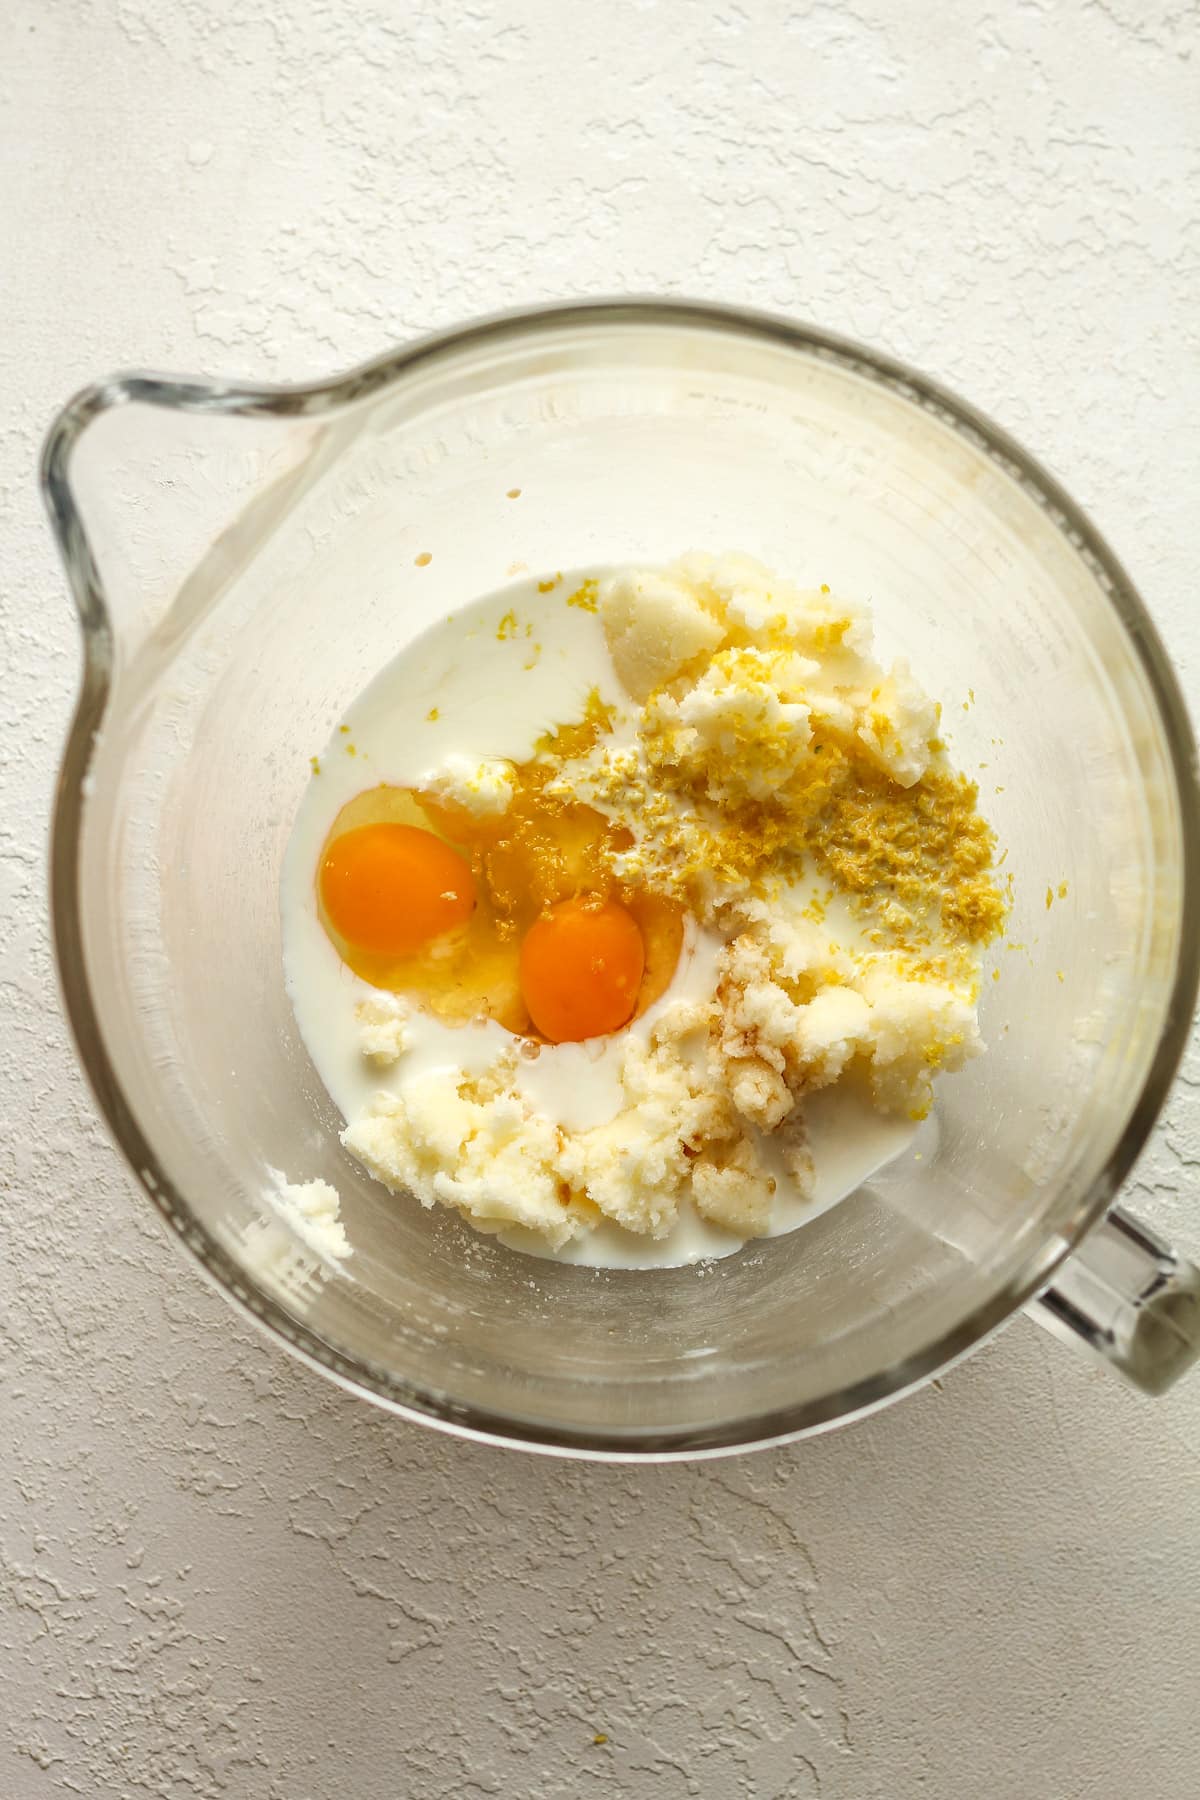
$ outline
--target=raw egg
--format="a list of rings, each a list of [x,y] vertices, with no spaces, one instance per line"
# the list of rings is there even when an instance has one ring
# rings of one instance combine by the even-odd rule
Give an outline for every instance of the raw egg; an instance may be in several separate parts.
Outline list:
[[[383,822],[364,825],[337,836],[325,851],[320,872],[321,899],[332,926],[349,944],[371,955],[406,957],[467,923],[475,906],[475,881],[464,858],[432,832],[402,823]]]
[[[641,933],[631,913],[620,902],[571,899],[552,907],[535,921],[523,939],[520,955],[520,981],[523,998],[536,1029],[551,1042],[578,1041],[609,1034],[628,1022],[635,1010],[645,967],[645,949]]]
[[[317,867],[321,918],[344,962],[369,985],[408,995],[446,1022],[491,1018],[517,1037],[571,1042],[620,1030],[659,998],[673,980],[684,937],[683,910],[673,901],[612,879],[607,858],[628,846],[628,836],[596,810],[546,790],[553,765],[537,760],[514,768],[514,797],[503,815],[480,817],[422,791],[384,784],[359,793],[337,813]]]

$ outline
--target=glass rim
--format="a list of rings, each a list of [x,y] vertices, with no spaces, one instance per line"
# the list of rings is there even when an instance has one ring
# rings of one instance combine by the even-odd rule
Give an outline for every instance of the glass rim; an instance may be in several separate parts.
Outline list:
[[[60,764],[51,830],[50,861],[51,916],[61,994],[81,1064],[117,1149],[179,1244],[237,1309],[304,1361],[355,1394],[396,1414],[475,1441],[608,1461],[672,1461],[715,1456],[791,1441],[864,1416],[936,1376],[978,1347],[1041,1289],[1106,1211],[1153,1128],[1186,1045],[1200,982],[1200,934],[1186,928],[1200,892],[1200,831],[1195,740],[1177,677],[1145,605],[1115,554],[1080,506],[1025,449],[977,409],[903,362],[823,330],[773,313],[677,298],[638,296],[553,303],[501,312],[424,336],[334,377],[299,385],[246,384],[126,371],[83,389],[56,416],[43,443],[39,481],[79,616],[84,652],[80,691]],[[95,417],[134,402],[195,415],[320,420],[466,350],[581,326],[608,328],[637,324],[724,334],[802,353],[866,377],[951,427],[1017,482],[1088,565],[1147,681],[1168,754],[1180,827],[1182,882],[1181,926],[1172,983],[1159,1041],[1139,1093],[1104,1163],[1052,1245],[1038,1244],[1002,1288],[912,1356],[820,1399],[684,1430],[572,1429],[457,1402],[446,1394],[411,1383],[325,1338],[281,1306],[228,1254],[162,1168],[116,1076],[92,997],[83,942],[79,881],[81,831],[93,745],[107,708],[112,682],[112,627],[104,588],[74,499],[69,466],[78,440]]]

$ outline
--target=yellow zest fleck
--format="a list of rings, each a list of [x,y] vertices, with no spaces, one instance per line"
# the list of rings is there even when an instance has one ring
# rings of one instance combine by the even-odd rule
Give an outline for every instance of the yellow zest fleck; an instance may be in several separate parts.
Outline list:
[[[999,982],[1000,978],[1000,970],[997,968],[993,968],[991,975],[992,982]]]
[[[518,486],[507,490],[506,497],[510,499],[515,499],[521,496],[522,490]]]
[[[607,1733],[600,1732],[593,1735],[593,1744],[598,1745],[604,1745],[609,1741]]]
[[[1059,885],[1057,891],[1057,896],[1060,900],[1066,898],[1068,894],[1068,883],[1064,880]]]
[[[344,735],[349,735],[350,727],[346,724],[339,725],[339,732]]]
[[[582,718],[574,724],[559,727],[539,737],[535,743],[535,753],[540,762],[564,763],[587,754],[603,736],[611,732],[614,709],[603,702],[597,687],[591,687],[586,698]],[[557,769],[538,768],[538,780],[543,785]]]
[[[567,599],[568,605],[590,613],[596,613],[598,606],[598,580],[589,577]]]
[[[353,757],[357,755],[357,750],[355,745],[351,743],[347,743],[345,746],[347,754]]]
[[[1051,908],[1054,898],[1054,892],[1052,887],[1048,885],[1045,897],[1045,905],[1047,912]]]
[[[417,567],[426,567],[432,562],[432,554],[428,552],[422,552],[417,555],[414,560]]]
[[[505,641],[517,635],[519,627],[515,612],[510,608],[500,620],[496,630],[497,641]]]
[[[1060,983],[1065,982],[1065,977],[1064,973],[1061,969],[1056,971],[1057,978]]]
[[[537,587],[539,593],[546,593],[550,592],[562,582],[562,573],[560,570],[550,579],[538,582]]]
[[[310,756],[310,765],[313,776],[318,775],[321,773],[319,759],[316,755]]]
[[[440,709],[435,706],[430,709],[426,715],[426,722],[436,722],[440,717]]]
[[[827,652],[838,647],[842,643],[852,623],[849,619],[829,621],[818,625],[811,631],[811,645],[817,652]],[[786,616],[780,615],[781,629],[779,633],[779,648],[788,647],[788,633]]]

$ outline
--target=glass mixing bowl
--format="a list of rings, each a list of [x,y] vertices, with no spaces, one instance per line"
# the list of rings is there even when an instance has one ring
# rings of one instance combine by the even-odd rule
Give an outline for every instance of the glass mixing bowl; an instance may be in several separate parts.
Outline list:
[[[1041,1316],[1090,1343],[1153,1392],[1197,1355],[1200,1284],[1195,1270],[1110,1205],[1162,1103],[1191,1019],[1197,984],[1197,796],[1194,746],[1176,682],[1143,607],[1109,549],[1059,487],[992,424],[912,371],[818,331],[737,310],[642,301],[571,305],[493,319],[424,340],[335,381],[282,389],[124,375],[83,392],[56,421],[44,451],[44,486],[83,625],[84,684],[63,764],[53,836],[53,910],[63,988],[83,1062],[118,1144],[153,1203],[221,1290],[302,1356],[377,1403],[467,1434],[603,1456],[691,1455],[798,1436],[859,1414],[946,1367],[1039,1293]],[[912,1152],[806,1228],[709,1265],[648,1272],[596,1271],[523,1257],[371,1182],[340,1148],[337,1117],[300,1043],[282,983],[277,885],[281,856],[314,753],[364,683],[427,623],[521,571],[670,558],[688,547],[745,550],[803,581],[825,580],[872,603],[883,654],[902,653],[945,707],[953,755],[976,778],[1016,879],[1013,918],[981,1007],[988,1054],[947,1080]],[[264,1202],[274,1170],[335,1185],[354,1253],[339,1266],[306,1254]]]

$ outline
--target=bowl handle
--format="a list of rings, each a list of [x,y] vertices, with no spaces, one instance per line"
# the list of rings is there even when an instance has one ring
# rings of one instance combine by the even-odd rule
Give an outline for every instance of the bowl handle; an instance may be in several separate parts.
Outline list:
[[[1164,1394],[1200,1357],[1200,1269],[1182,1257],[1122,1207],[1114,1207],[1078,1250],[1058,1269],[1053,1281],[1026,1309],[1037,1321],[1066,1341],[1081,1342],[1144,1394]]]
[[[107,682],[117,651],[128,660],[154,631],[182,629],[195,599],[187,585],[196,567],[207,563],[209,585],[224,579],[301,497],[306,483],[318,478],[338,439],[330,423],[337,410],[335,384],[289,389],[131,373],[115,375],[79,392],[52,422],[43,446],[40,470],[42,492],[83,627],[88,670]]]

